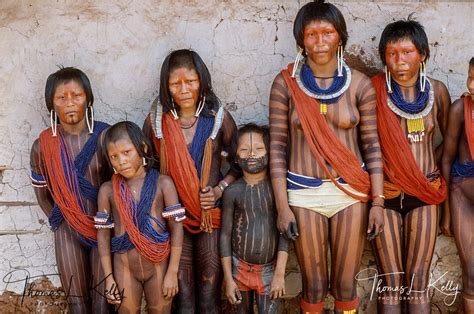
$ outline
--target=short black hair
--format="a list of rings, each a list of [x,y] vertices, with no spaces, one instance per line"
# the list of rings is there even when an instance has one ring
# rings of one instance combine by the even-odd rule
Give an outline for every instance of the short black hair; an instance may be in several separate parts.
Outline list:
[[[86,74],[82,71],[76,68],[72,67],[60,67],[59,70],[49,75],[46,82],[45,91],[45,100],[48,111],[52,111],[54,108],[54,104],[53,102],[55,93],[57,88],[60,84],[67,83],[73,81],[81,85],[84,90],[86,97],[87,106],[92,106],[94,102],[94,98],[91,86],[89,79]]]
[[[267,126],[260,126],[254,123],[249,123],[242,126],[238,129],[237,144],[242,136],[245,134],[252,133],[256,133],[262,135],[266,151],[269,155],[270,145],[270,140],[269,127]],[[234,146],[237,147],[238,145]]]
[[[387,44],[392,42],[396,42],[400,40],[406,39],[410,40],[414,44],[417,49],[419,53],[425,56],[425,61],[429,60],[430,54],[430,50],[427,36],[425,32],[424,28],[420,23],[416,21],[411,19],[410,15],[407,20],[401,20],[388,24],[383,31],[380,39],[379,46],[379,53],[382,63],[386,65],[385,55]]]
[[[334,5],[330,3],[327,3],[323,0],[316,0],[302,6],[298,12],[294,22],[293,31],[294,37],[298,46],[304,49],[304,30],[307,25],[314,21],[325,21],[331,23],[339,34],[343,47],[345,47],[349,36],[348,35],[345,19],[339,9]]]
[[[469,62],[469,66],[474,66],[474,57],[472,57]]]
[[[174,70],[180,68],[194,69],[197,73],[200,81],[199,100],[200,102],[205,96],[206,103],[202,112],[208,116],[212,115],[212,111],[217,111],[221,103],[219,99],[215,94],[212,87],[212,82],[210,72],[202,59],[196,52],[190,49],[180,49],[172,52],[166,57],[161,67],[159,99],[163,107],[163,111],[166,112],[173,108],[172,101],[172,97],[169,91],[169,75]]]
[[[153,151],[149,141],[145,136],[143,132],[140,127],[136,124],[132,122],[128,121],[123,121],[115,124],[108,129],[105,134],[102,146],[104,154],[106,159],[112,167],[108,154],[107,149],[110,143],[113,143],[121,139],[128,137],[131,141],[136,149],[140,157],[145,157],[147,164],[144,168],[149,169],[154,165]],[[147,148],[145,153],[145,147]]]

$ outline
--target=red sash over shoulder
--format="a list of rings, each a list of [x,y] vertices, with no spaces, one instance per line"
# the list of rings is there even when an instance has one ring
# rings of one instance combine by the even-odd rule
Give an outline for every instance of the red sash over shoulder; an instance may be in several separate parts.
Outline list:
[[[364,194],[369,194],[370,186],[369,174],[361,168],[361,165],[355,154],[348,149],[338,138],[334,132],[329,127],[325,118],[320,112],[320,105],[319,101],[305,94],[300,88],[294,78],[291,78],[293,64],[290,64],[286,70],[282,70],[282,74],[294,103],[300,120],[305,137],[305,139],[318,163],[325,173],[337,187],[350,196],[363,201],[367,201],[368,197],[363,198],[348,191],[334,178],[327,167],[326,162],[330,164],[335,170],[351,187]]]
[[[380,73],[372,78],[373,85],[375,89],[377,97],[377,124],[381,149],[384,161],[384,173],[388,177],[389,181],[397,186],[403,191],[418,198],[428,204],[439,204],[445,200],[447,188],[444,180],[441,176],[439,181],[430,182],[422,172],[418,166],[410,148],[410,145],[397,117],[390,109],[387,104],[387,95],[385,77],[384,73]]]
[[[60,209],[64,217],[71,227],[88,240],[97,241],[97,234],[94,225],[93,217],[84,213],[81,208],[85,208],[84,200],[74,191],[79,191],[79,183],[77,177],[73,172],[74,164],[60,131],[57,136],[53,136],[51,130],[47,129],[40,134],[39,140],[45,172],[45,176],[48,188],[54,201]],[[66,168],[68,173],[64,172]]]
[[[471,157],[471,159],[474,159],[474,115],[472,107],[472,102],[473,104],[472,97],[469,95],[465,95],[464,97],[463,95],[464,101],[464,120],[466,137]]]
[[[189,232],[194,233],[198,233],[202,231],[212,232],[212,229],[220,228],[221,222],[221,210],[217,208],[210,209],[205,212],[201,209],[199,195],[201,187],[206,186],[208,182],[210,165],[209,163],[211,158],[204,156],[203,161],[202,173],[200,182],[194,162],[189,152],[179,123],[168,113],[162,113],[162,125],[163,139],[159,139],[153,134],[153,142],[157,153],[160,157],[160,164],[161,172],[170,176],[173,180],[176,186],[179,197],[185,208],[187,217],[183,222],[185,229]],[[212,147],[207,146],[212,145],[212,141],[208,140],[204,155],[212,152]],[[150,116],[148,118],[154,130],[153,120]]]

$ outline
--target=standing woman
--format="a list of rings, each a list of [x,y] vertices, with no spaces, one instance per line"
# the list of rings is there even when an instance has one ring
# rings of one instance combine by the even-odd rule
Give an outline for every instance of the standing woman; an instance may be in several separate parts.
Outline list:
[[[441,229],[445,235],[450,236],[454,235],[463,271],[463,300],[465,313],[474,314],[474,232],[472,228],[474,224],[474,106],[474,58],[471,58],[468,69],[467,86],[468,91],[459,99],[454,102],[450,108],[442,161],[442,167],[443,175],[449,184],[450,192],[449,198],[446,202],[441,225]]]
[[[155,152],[160,160],[160,172],[171,176],[176,186],[180,200],[186,209],[187,218],[183,221],[185,232],[179,271],[179,293],[177,297],[178,313],[218,313],[221,295],[221,269],[219,251],[219,230],[221,223],[221,210],[218,208],[224,189],[237,178],[238,171],[232,166],[223,178],[221,172],[221,152],[225,151],[229,161],[233,160],[235,149],[236,124],[230,114],[224,109],[212,88],[210,73],[200,56],[194,51],[185,49],[174,51],[166,57],[161,69],[159,99],[153,104],[144,126],[144,132],[154,143]]]
[[[51,117],[51,127],[43,131],[33,145],[31,151],[31,178],[38,204],[48,217],[51,228],[54,233],[56,259],[63,289],[68,292],[67,300],[70,313],[102,313],[109,312],[102,282],[107,274],[103,274],[97,249],[97,233],[94,227],[94,217],[97,211],[97,199],[99,186],[107,179],[108,167],[104,158],[99,144],[103,131],[108,128],[108,124],[93,120],[93,108],[94,98],[90,82],[85,73],[75,68],[67,67],[59,70],[49,76],[46,83],[45,92],[46,105]]]
[[[271,176],[278,213],[278,229],[289,238],[295,240],[295,248],[303,279],[303,293],[300,306],[304,312],[322,312],[329,285],[336,301],[335,308],[337,313],[355,312],[358,307],[355,278],[359,268],[367,232],[373,237],[383,229],[383,173],[381,156],[376,128],[375,95],[370,79],[363,74],[348,67],[342,59],[343,50],[348,38],[344,17],[334,5],[319,0],[304,5],[299,11],[295,19],[293,33],[300,51],[295,64],[291,64],[275,77],[270,96],[270,130],[271,134],[270,163]],[[329,284],[327,249],[331,249],[331,276]],[[373,198],[373,204],[369,214],[367,203],[368,198]]]
[[[397,292],[384,292],[379,295],[379,310],[383,313],[401,313],[401,299],[406,298],[409,313],[430,313],[430,301],[427,292],[417,293],[413,291],[425,291],[428,283],[430,266],[436,241],[438,220],[438,205],[446,198],[446,185],[438,167],[442,152],[442,144],[436,146],[435,130],[439,129],[443,136],[446,128],[450,96],[444,84],[426,76],[426,63],[430,54],[428,40],[422,25],[412,20],[401,20],[387,25],[380,38],[379,52],[386,71],[372,78],[377,95],[377,120],[380,143],[384,159],[384,170],[386,178],[384,194],[386,198],[384,216],[387,226],[384,233],[376,239],[373,245],[380,273],[391,273],[383,278],[386,287],[412,286],[411,293],[402,295]]]

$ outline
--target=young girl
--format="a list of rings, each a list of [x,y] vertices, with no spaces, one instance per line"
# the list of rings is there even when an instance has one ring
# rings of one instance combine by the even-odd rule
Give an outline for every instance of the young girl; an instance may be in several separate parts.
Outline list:
[[[149,313],[170,313],[172,298],[178,293],[178,267],[182,248],[183,232],[181,221],[185,219],[184,209],[178,202],[177,192],[171,179],[152,168],[151,149],[140,128],[132,122],[119,122],[109,129],[104,137],[104,151],[115,173],[112,179],[101,186],[98,199],[99,210],[94,220],[98,231],[98,240],[100,260],[105,273],[106,293],[108,302],[117,305],[119,312],[138,312],[141,306],[142,292],[144,291]],[[111,252],[115,254],[112,263]],[[110,231],[114,229],[113,238]]]

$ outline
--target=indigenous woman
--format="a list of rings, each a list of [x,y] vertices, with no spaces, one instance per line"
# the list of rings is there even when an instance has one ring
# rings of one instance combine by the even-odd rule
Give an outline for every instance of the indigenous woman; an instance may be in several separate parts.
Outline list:
[[[107,308],[107,300],[101,296],[104,292],[102,282],[104,278],[100,265],[96,247],[97,236],[93,218],[96,212],[98,189],[108,171],[107,164],[98,148],[98,143],[102,132],[109,126],[105,123],[93,120],[93,103],[94,99],[89,79],[81,70],[73,68],[62,68],[48,77],[45,90],[46,105],[51,115],[51,127],[43,131],[33,145],[31,151],[32,182],[39,205],[48,217],[51,227],[54,232],[56,256],[59,272],[63,289],[68,292],[69,312],[74,313],[105,312]]]
[[[184,49],[175,51],[168,55],[162,66],[160,80],[160,92],[159,97],[152,106],[151,111],[145,122],[144,131],[153,141],[156,153],[160,160],[160,173],[169,175],[175,183],[179,197],[186,210],[187,219],[182,223],[185,231],[179,270],[179,293],[177,297],[178,313],[218,313],[221,293],[221,269],[219,251],[219,230],[221,222],[221,212],[219,205],[224,189],[235,180],[238,170],[232,167],[223,178],[221,174],[221,152],[225,151],[230,161],[233,158],[236,132],[236,125],[229,113],[225,111],[213,91],[210,74],[205,64],[196,52]]]
[[[446,194],[446,185],[438,169],[442,148],[434,132],[444,134],[447,120],[447,112],[450,102],[450,96],[443,83],[427,77],[425,64],[430,54],[428,41],[422,25],[412,20],[394,22],[386,26],[381,36],[379,47],[379,53],[385,68],[385,73],[380,73],[372,79],[377,95],[377,124],[384,161],[384,170],[386,178],[384,193],[386,197],[384,215],[384,219],[388,227],[375,241],[373,245],[380,273],[390,274],[382,278],[387,289],[378,296],[379,310],[385,313],[401,313],[401,299],[407,300],[409,313],[430,313],[430,301],[426,291],[429,278],[429,271],[435,245],[438,224],[437,205],[444,201]],[[402,296],[399,292],[401,285],[409,287]]]
[[[279,73],[273,83],[270,99],[270,130],[271,134],[270,165],[271,175],[278,215],[278,229],[289,238],[296,239],[295,247],[303,279],[303,293],[300,306],[304,312],[322,312],[329,285],[336,302],[335,307],[337,313],[347,312],[354,313],[358,307],[355,276],[359,269],[366,236],[369,231],[371,237],[382,231],[383,199],[383,173],[381,156],[376,128],[375,105],[375,95],[370,79],[363,74],[348,67],[342,59],[343,50],[348,38],[345,21],[341,13],[334,5],[319,0],[304,5],[296,16],[293,32],[302,57]],[[331,276],[329,284],[327,249],[331,249]],[[370,198],[374,200],[369,214],[366,201]]]
[[[469,65],[467,84],[468,91],[459,99],[454,102],[450,108],[442,161],[442,170],[450,188],[450,198],[445,203],[445,207],[441,227],[444,234],[449,236],[454,235],[463,271],[463,294],[464,312],[469,313],[474,313],[474,260],[473,239],[474,233],[472,227],[474,223],[474,101],[474,58],[471,58]]]

